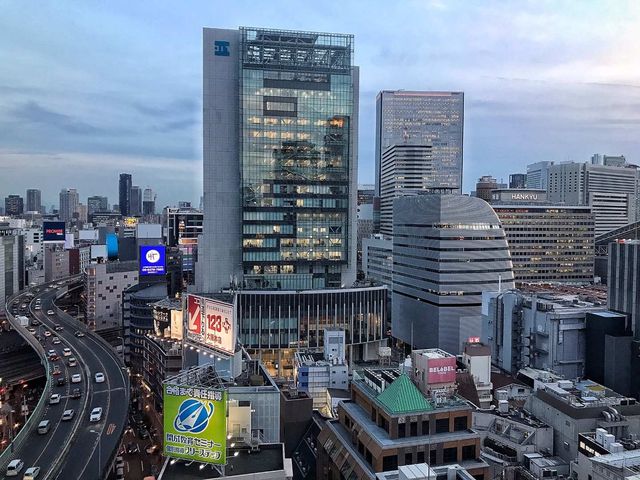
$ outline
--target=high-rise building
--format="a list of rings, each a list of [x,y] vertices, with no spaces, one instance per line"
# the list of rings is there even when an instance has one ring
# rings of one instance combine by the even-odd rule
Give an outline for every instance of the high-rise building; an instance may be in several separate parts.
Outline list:
[[[509,175],[509,189],[522,189],[526,188],[527,174],[521,173],[515,173]]]
[[[488,204],[479,198],[456,195],[425,194],[416,196],[397,198],[394,203],[393,265],[392,280],[392,335],[419,348],[440,348],[453,352],[459,352],[464,342],[471,336],[479,336],[482,326],[480,305],[483,291],[514,288],[512,263],[504,231],[497,216]]]
[[[151,215],[155,214],[155,207],[156,195],[154,191],[150,188],[145,188],[143,192],[142,215]]]
[[[132,185],[130,193],[130,210],[129,215],[134,216],[140,216],[142,213],[142,188],[136,185]]]
[[[228,286],[234,278],[247,288],[294,289],[319,289],[353,284],[356,277],[356,204],[357,186],[358,68],[353,65],[353,36],[346,35],[249,28],[234,30],[204,28],[204,233],[196,271],[199,291],[212,292]]]
[[[108,212],[108,198],[105,196],[92,196],[87,198],[87,203],[88,215],[90,216],[97,212]]]
[[[5,215],[11,216],[12,215],[21,215],[24,211],[24,201],[22,197],[18,195],[10,195],[5,198],[5,207],[4,209]]]
[[[594,215],[596,237],[600,235],[638,220],[638,184],[640,180],[640,176],[636,167],[631,165],[621,165],[617,158],[609,164],[600,165],[589,163],[582,163],[570,162],[553,165],[548,168],[548,199],[552,202],[559,202],[571,205],[589,205]]]
[[[5,309],[5,303],[8,297],[16,293],[24,288],[24,283],[25,261],[24,257],[25,249],[24,237],[18,230],[3,226],[0,226],[0,272],[3,272],[0,276],[0,313],[4,313]]]
[[[383,171],[382,167],[383,157],[388,149],[394,145],[415,145],[423,148],[397,158],[407,163],[410,157],[414,157],[412,163],[421,165],[418,172],[414,174],[407,170],[405,189],[413,188],[411,184],[422,176],[427,177],[418,183],[417,188],[447,188],[459,193],[462,186],[464,107],[464,94],[460,92],[445,92],[401,91],[382,91],[377,95],[376,108],[375,196],[382,197]]]
[[[591,283],[594,279],[594,221],[590,206],[555,204],[547,201],[546,191],[529,189],[500,189],[493,191],[491,205],[498,217],[505,232],[511,255],[514,275],[516,283],[544,282]]]
[[[633,332],[636,340],[640,340],[640,300],[639,296],[640,288],[640,240],[620,240],[609,244],[608,267],[608,293],[607,298],[608,306],[611,310],[628,315]]]
[[[498,189],[498,183],[496,179],[491,176],[483,176],[478,179],[476,185],[476,197],[480,198],[488,202],[491,201],[492,195],[492,191]]]
[[[61,221],[69,222],[73,220],[75,214],[78,210],[79,201],[79,197],[78,193],[76,189],[62,189],[59,195],[59,211],[58,216]]]
[[[88,206],[81,203],[79,203],[77,207],[76,214],[77,217],[79,221],[83,223],[87,223],[88,219]]]
[[[549,168],[555,164],[551,161],[543,161],[527,165],[526,182],[526,188],[531,189],[547,190]]]
[[[119,175],[119,203],[120,213],[124,216],[130,216],[131,200],[131,196],[132,178],[131,174],[123,173]]]
[[[41,212],[41,191],[37,189],[27,189],[26,194],[26,211],[33,212]]]
[[[375,195],[375,185],[368,184],[358,185],[358,194],[357,203],[358,205],[367,204],[373,204],[373,200]]]

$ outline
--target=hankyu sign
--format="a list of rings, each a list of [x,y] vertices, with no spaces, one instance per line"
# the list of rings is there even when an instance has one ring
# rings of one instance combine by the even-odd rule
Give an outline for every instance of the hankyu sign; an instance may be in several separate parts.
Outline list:
[[[163,275],[166,273],[165,264],[165,247],[162,245],[158,245],[154,246],[140,246],[140,259],[139,263],[140,267],[140,275],[144,276],[151,275]]]
[[[428,359],[428,384],[447,383],[453,383],[456,379],[456,361],[455,357],[447,357],[443,358]]]
[[[187,338],[192,341],[202,344],[210,348],[217,349],[229,354],[233,354],[235,350],[235,332],[234,309],[233,304],[198,296],[194,295],[188,295],[187,300]]]
[[[530,193],[512,193],[511,195],[511,199],[514,200],[537,200],[538,198],[538,194]]]
[[[43,224],[43,242],[65,242],[65,222],[53,221],[44,221]]]
[[[179,385],[165,384],[164,389],[163,402],[164,436],[163,447],[165,456],[169,457],[208,463],[221,464],[226,464],[226,451],[227,429],[226,421],[227,411],[227,392],[222,390],[215,390],[210,388]]]

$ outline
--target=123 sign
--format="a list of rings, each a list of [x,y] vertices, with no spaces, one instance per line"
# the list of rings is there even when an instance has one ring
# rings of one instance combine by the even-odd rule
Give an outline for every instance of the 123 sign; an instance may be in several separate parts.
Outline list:
[[[187,337],[192,341],[203,344],[208,347],[222,351],[229,354],[235,352],[235,330],[234,311],[233,304],[194,295],[189,295],[187,300],[188,319]]]

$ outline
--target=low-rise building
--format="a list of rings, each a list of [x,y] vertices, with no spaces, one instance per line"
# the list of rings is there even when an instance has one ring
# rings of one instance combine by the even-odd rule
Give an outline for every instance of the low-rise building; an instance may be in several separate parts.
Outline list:
[[[632,477],[640,477],[640,442],[636,437],[623,439],[619,439],[602,428],[598,428],[593,432],[587,432],[579,434],[578,455],[576,461],[572,463],[572,476],[577,480],[620,480]]]

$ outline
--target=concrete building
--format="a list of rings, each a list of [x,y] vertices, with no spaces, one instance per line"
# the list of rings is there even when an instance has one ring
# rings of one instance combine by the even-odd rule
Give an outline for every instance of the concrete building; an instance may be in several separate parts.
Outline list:
[[[118,204],[121,215],[125,216],[129,216],[131,211],[131,198],[132,178],[131,174],[121,173],[119,176],[119,204]]]
[[[61,279],[69,276],[70,269],[69,258],[69,251],[65,249],[63,244],[58,244],[50,243],[44,245],[44,274],[45,282],[49,282]]]
[[[136,185],[132,185],[131,188],[130,212],[129,215],[132,216],[142,216],[142,202],[143,204],[142,195],[142,188]]]
[[[640,340],[640,301],[638,297],[640,290],[640,240],[620,240],[609,244],[608,263],[607,303],[609,308],[614,311],[628,316],[636,340]]]
[[[514,287],[511,258],[504,232],[496,215],[488,204],[479,198],[456,195],[427,194],[418,196],[397,198],[394,203],[393,269],[392,278],[392,335],[397,338],[418,347],[437,347],[458,353],[468,337],[479,336],[482,324],[481,315],[482,292],[500,287],[507,289]]]
[[[79,200],[79,196],[76,189],[62,189],[59,195],[59,210],[58,217],[61,221],[68,222],[72,222],[74,218],[74,214],[76,214],[78,210]]]
[[[142,215],[154,215],[155,213],[156,194],[152,189],[147,187],[143,190],[142,205]]]
[[[527,178],[527,174],[523,173],[515,173],[509,175],[509,183],[508,185],[509,189],[522,189],[527,188],[526,184]]]
[[[492,191],[499,188],[497,180],[491,176],[481,176],[476,183],[476,192],[475,196],[489,202],[492,200]]]
[[[546,200],[546,192],[542,190],[521,189],[493,190],[491,205],[498,217],[505,232],[511,255],[515,280],[516,284],[538,282],[591,283],[594,279],[594,219],[590,206],[570,206],[554,204]]]
[[[363,258],[362,262],[364,275],[365,279],[370,279],[379,282],[388,286],[392,292],[393,260],[393,240],[386,238],[379,234],[377,234],[369,238],[363,239]]]
[[[203,220],[204,216],[203,212],[194,208],[187,208],[165,207],[164,212],[166,231],[166,246],[172,246],[185,245],[194,243],[197,244],[198,238],[203,233]]]
[[[99,212],[108,212],[108,198],[105,196],[90,196],[87,200],[87,213],[90,218],[94,213]]]
[[[42,207],[41,196],[41,191],[38,189],[26,189],[26,211],[31,212],[41,212]]]
[[[5,312],[5,302],[8,297],[16,293],[24,288],[24,237],[18,233],[18,231],[8,227],[0,226],[0,271],[3,275],[0,275],[0,314]]]
[[[572,475],[577,480],[610,480],[637,479],[640,472],[640,445],[635,438],[617,438],[602,428],[598,428],[593,432],[579,433],[578,455],[576,461],[572,463]]]
[[[547,191],[548,187],[549,168],[554,165],[554,162],[547,161],[543,161],[527,165],[526,182],[526,189],[538,189]]]
[[[472,378],[477,392],[481,408],[488,408],[492,402],[492,398],[493,385],[491,381],[491,352],[490,347],[479,342],[475,339],[471,339],[465,344],[462,356],[462,361]]]
[[[8,216],[15,216],[22,215],[24,211],[24,201],[22,197],[18,195],[9,195],[5,197],[4,210],[4,214]]]
[[[405,466],[427,462],[431,468],[458,463],[476,478],[488,478],[488,464],[480,459],[480,435],[471,429],[473,407],[461,398],[454,395],[433,397],[420,390],[408,375],[395,369],[366,368],[355,372],[351,386],[351,400],[341,402],[338,406],[338,420],[326,421],[318,438],[318,459],[316,467],[316,479],[340,478],[340,472],[348,472],[346,477],[357,479],[376,479],[378,473],[393,471]],[[341,457],[335,455],[338,450]]]
[[[362,244],[363,240],[371,237],[374,231],[374,211],[372,203],[366,203],[362,204],[359,204],[357,208],[357,242],[358,270],[359,274],[363,270],[362,263]]]
[[[356,221],[359,70],[353,63],[353,36],[242,27],[238,30],[204,28],[203,33],[204,53],[204,232],[199,250],[196,282],[198,291],[215,292],[235,282],[249,289],[320,289],[352,285],[356,278]]]
[[[107,262],[91,264],[85,268],[83,276],[85,301],[85,322],[88,327],[97,331],[122,327],[122,313],[121,309],[124,290],[138,283],[138,262]]]

